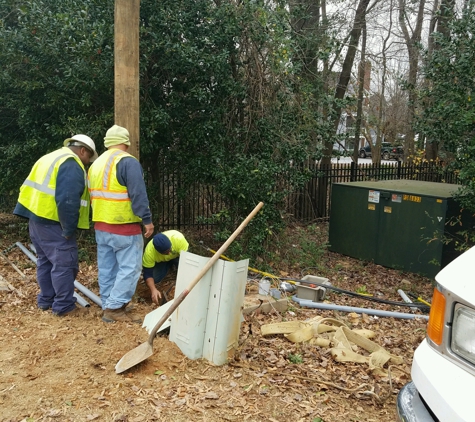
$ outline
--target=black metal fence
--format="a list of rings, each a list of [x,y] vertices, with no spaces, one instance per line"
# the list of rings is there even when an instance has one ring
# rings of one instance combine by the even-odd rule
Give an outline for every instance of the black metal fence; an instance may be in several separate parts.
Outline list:
[[[330,214],[330,205],[332,183],[355,181],[384,180],[406,179],[458,184],[457,175],[442,165],[436,163],[404,164],[400,162],[395,162],[390,164],[375,165],[371,164],[334,164],[328,165],[308,164],[313,176],[301,189],[291,192],[286,199],[286,218],[299,223],[309,223],[322,219],[327,219]],[[184,186],[177,175],[169,175],[164,177],[160,187],[160,192],[156,202],[152,203],[154,218],[162,229],[190,227],[191,226],[203,228],[213,226],[210,217],[225,208],[225,203],[212,186],[207,186],[197,182]]]
[[[329,165],[309,164],[308,167],[314,176],[303,187],[290,193],[286,199],[285,206],[286,218],[292,221],[307,224],[322,219],[327,219],[330,214],[330,205],[331,191],[333,183],[355,181],[383,180],[406,179],[458,184],[457,175],[438,163],[406,164],[397,162],[393,164],[333,164]],[[212,217],[227,207],[224,201],[213,186],[203,184],[198,181],[191,183],[185,183],[181,180],[179,172],[172,174],[164,174],[154,175],[161,181],[153,189],[156,194],[150,197],[154,223],[160,230],[174,228],[194,227],[204,229],[212,227],[213,223]],[[12,212],[18,198],[14,196],[0,196],[0,210],[6,213]]]
[[[456,173],[447,169],[444,165],[437,163],[403,164],[399,161],[394,163],[377,165],[371,164],[340,164],[322,165],[316,164],[310,168],[314,176],[303,188],[289,195],[287,203],[287,212],[290,218],[298,222],[307,223],[321,219],[329,218],[331,205],[330,201],[332,184],[341,182],[362,181],[392,180],[403,179],[458,184],[458,178]]]
[[[159,230],[170,229],[179,229],[185,227],[190,227],[205,228],[213,226],[213,217],[226,207],[224,201],[216,191],[214,186],[201,183],[197,181],[190,183],[183,182],[179,173],[167,174],[162,172],[158,175],[159,183],[151,189],[156,193],[156,196],[149,197],[154,223]]]

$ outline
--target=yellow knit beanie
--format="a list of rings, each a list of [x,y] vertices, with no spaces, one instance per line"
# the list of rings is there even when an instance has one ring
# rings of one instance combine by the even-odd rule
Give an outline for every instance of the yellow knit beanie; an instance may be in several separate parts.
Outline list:
[[[115,145],[124,144],[130,146],[129,135],[128,130],[118,125],[114,125],[106,132],[106,136],[104,138],[104,147],[108,148]]]

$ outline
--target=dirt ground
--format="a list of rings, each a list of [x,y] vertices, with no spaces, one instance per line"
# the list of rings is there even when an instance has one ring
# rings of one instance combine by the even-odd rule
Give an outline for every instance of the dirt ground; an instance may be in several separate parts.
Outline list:
[[[398,391],[410,378],[410,367],[414,350],[424,337],[426,322],[421,319],[399,319],[302,308],[289,299],[288,311],[265,314],[258,310],[246,316],[241,329],[239,347],[226,365],[216,366],[204,359],[192,360],[186,358],[175,344],[169,341],[165,332],[156,338],[153,345],[154,355],[122,374],[115,374],[115,365],[124,354],[147,340],[148,333],[138,325],[123,323],[107,324],[102,321],[99,306],[92,304],[86,316],[60,318],[36,308],[37,285],[35,279],[35,266],[14,243],[19,241],[28,246],[26,225],[4,215],[0,220],[0,246],[4,256],[0,258],[0,274],[11,289],[0,293],[0,422],[37,421],[103,421],[126,422],[157,421],[308,421],[312,422],[373,421],[395,421],[395,402]],[[375,334],[373,341],[403,359],[403,364],[385,364],[385,374],[377,374],[364,363],[337,363],[326,348],[305,343],[292,343],[281,335],[261,336],[260,328],[263,324],[293,320],[303,321],[318,315],[339,319],[350,327],[372,330]],[[327,252],[322,259],[326,274],[334,286],[351,291],[367,292],[384,299],[402,301],[396,289],[414,292],[427,300],[431,298],[432,286],[428,279]],[[83,259],[77,280],[97,294],[97,269],[90,245],[80,252]],[[367,301],[328,291],[326,300],[336,304],[404,312],[409,309]],[[150,302],[145,286],[140,283],[133,304],[143,316],[157,307]],[[293,277],[301,276],[283,268],[281,273]],[[250,279],[248,288],[251,292],[256,290],[256,282]]]

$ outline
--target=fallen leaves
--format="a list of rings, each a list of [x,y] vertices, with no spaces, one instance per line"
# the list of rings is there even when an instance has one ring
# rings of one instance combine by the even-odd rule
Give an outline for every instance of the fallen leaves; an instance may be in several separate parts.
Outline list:
[[[102,324],[100,312],[68,323],[36,308],[35,298],[38,290],[36,283],[23,283],[10,265],[0,259],[0,271],[25,297],[9,292],[0,292],[0,318],[0,342],[9,346],[0,349],[0,403],[3,419],[19,422],[29,414],[33,420],[74,422],[100,420],[106,422],[136,422],[188,420],[212,422],[231,421],[285,421],[336,422],[355,420],[380,421],[393,419],[395,397],[399,388],[410,379],[410,367],[413,350],[425,336],[425,324],[419,321],[409,321],[304,309],[291,302],[287,313],[248,315],[242,325],[239,350],[230,357],[229,364],[217,367],[202,359],[192,361],[184,358],[180,350],[165,337],[156,337],[154,344],[154,354],[134,369],[119,376],[114,372],[114,365],[121,356],[136,345],[140,345],[147,337],[138,326],[119,324]],[[366,365],[336,362],[327,347],[319,343],[292,343],[285,337],[275,334],[261,335],[261,327],[265,324],[307,320],[316,316],[337,317],[341,324],[352,330],[369,330],[374,333],[373,341],[393,354],[403,356],[403,365],[385,364],[387,374],[374,375]],[[370,293],[379,292],[396,301],[397,295],[392,296],[401,279],[400,272],[369,264],[362,267],[358,261],[327,253],[323,262],[334,285],[347,290],[363,284]],[[97,292],[97,269],[95,265],[82,263],[79,282]],[[8,258],[34,279],[34,269],[27,267],[27,261],[13,248]],[[411,286],[423,297],[427,297],[432,286],[424,287],[424,280],[404,274]],[[361,301],[327,292],[332,301],[350,306],[361,306]],[[138,301],[135,308],[144,314],[153,308],[145,301]],[[281,275],[302,276],[290,268],[283,270]],[[145,285],[139,285],[137,296],[147,298],[143,292]],[[301,357],[301,363],[291,363],[290,355]],[[333,271],[336,259],[344,265]],[[371,354],[360,349],[364,356]]]

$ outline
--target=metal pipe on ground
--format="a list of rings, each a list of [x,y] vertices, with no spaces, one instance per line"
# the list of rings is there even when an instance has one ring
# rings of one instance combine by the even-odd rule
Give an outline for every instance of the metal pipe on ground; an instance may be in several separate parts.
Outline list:
[[[100,307],[102,307],[102,303],[100,298],[91,291],[76,280],[75,279],[74,284],[77,290],[78,290]],[[37,261],[37,257],[20,242],[16,242],[16,244],[36,265]],[[75,294],[76,297],[79,296],[76,292]],[[83,298],[80,299],[87,303]],[[91,306],[89,304],[86,305]]]
[[[349,313],[353,312],[357,313],[385,317],[392,317],[402,319],[414,319],[419,318],[427,320],[430,318],[425,315],[420,315],[396,312],[354,307],[329,304],[318,302],[313,302],[309,300],[297,298],[296,296],[292,296],[292,300],[296,302],[303,307],[313,308],[325,310],[336,310]]]
[[[413,303],[405,293],[402,289],[398,289],[397,291],[405,303],[409,303],[411,304]],[[413,309],[409,310],[413,313],[415,312],[415,309]]]
[[[402,289],[398,289],[397,291],[401,297],[404,301],[404,302],[408,303],[412,303],[412,302]]]
[[[92,301],[100,307],[102,307],[102,302],[100,298],[100,297],[93,293],[93,292],[83,285],[76,280],[75,279],[74,284],[77,290],[78,290],[86,296]]]
[[[37,257],[20,242],[16,242],[15,244],[27,255],[30,260],[35,263],[36,266],[37,262]]]
[[[81,296],[76,292],[74,292],[74,297],[76,297],[77,301],[78,304],[83,307],[90,307],[90,304]]]

